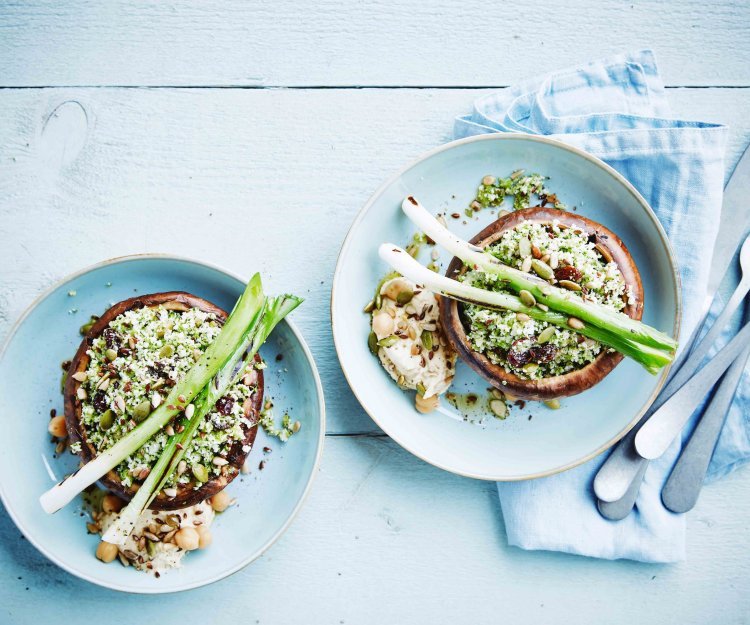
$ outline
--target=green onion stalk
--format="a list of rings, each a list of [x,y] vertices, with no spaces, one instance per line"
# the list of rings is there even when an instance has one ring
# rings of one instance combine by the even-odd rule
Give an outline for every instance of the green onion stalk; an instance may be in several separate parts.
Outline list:
[[[384,243],[379,248],[380,258],[386,262],[400,274],[431,292],[456,300],[498,310],[507,310],[526,314],[534,319],[569,329],[568,316],[552,310],[546,311],[535,306],[526,306],[518,296],[507,293],[484,290],[446,277],[429,270],[411,257],[406,251],[392,244]],[[614,333],[585,323],[582,328],[575,328],[576,332],[614,349],[638,362],[651,373],[655,373],[672,361],[672,356],[664,351],[645,345],[634,342],[627,333]]]
[[[247,367],[252,366],[255,355],[278,323],[301,303],[301,299],[291,295],[284,295],[273,298],[266,298],[261,309],[251,323],[243,337],[225,364],[212,380],[201,392],[193,403],[194,411],[182,433],[171,436],[156,463],[136,494],[103,536],[106,542],[123,545],[135,526],[139,517],[164,487],[191,445],[198,428],[219,399],[244,376]]]
[[[678,344],[674,339],[656,329],[596,302],[586,301],[567,290],[552,285],[544,279],[505,265],[496,258],[478,247],[458,238],[440,223],[414,197],[410,196],[402,202],[402,208],[407,217],[427,235],[470,267],[495,275],[507,283],[510,288],[517,293],[523,290],[529,291],[537,301],[560,313],[565,313],[629,341],[669,352],[672,356]]]
[[[190,369],[182,380],[173,387],[166,400],[150,414],[148,418],[111,447],[39,497],[42,508],[48,513],[54,513],[66,505],[79,493],[98,480],[141,447],[173,418],[189,405],[224,365],[246,333],[248,328],[261,309],[265,300],[260,275],[256,273],[251,279],[215,340],[211,343],[201,357]]]

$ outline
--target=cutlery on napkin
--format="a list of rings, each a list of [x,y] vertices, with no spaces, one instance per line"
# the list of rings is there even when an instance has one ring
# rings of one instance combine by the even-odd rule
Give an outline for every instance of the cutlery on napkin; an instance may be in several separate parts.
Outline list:
[[[710,274],[705,252],[712,249],[718,231],[724,174],[725,126],[672,119],[666,95],[652,52],[644,51],[597,61],[530,80],[477,100],[471,113],[455,121],[456,138],[491,132],[522,132],[547,135],[580,148],[604,160],[629,179],[652,206],[670,238],[679,260],[683,289],[683,336],[690,336],[702,316]],[[603,518],[592,503],[592,479],[605,457],[600,457],[565,473],[526,482],[497,484],[509,543],[527,549],[548,549],[610,559],[625,558],[654,562],[668,562],[685,558],[685,517],[670,512],[661,503],[660,492],[680,448],[677,442],[645,470],[635,513],[616,523]],[[744,445],[730,447],[722,435],[714,455],[720,464],[711,463],[710,474],[716,475],[750,458],[750,432]],[[735,399],[724,427],[742,433],[747,426]]]
[[[746,149],[726,185],[719,234],[715,244],[707,290],[707,301],[704,319],[696,328],[689,340],[683,346],[681,356],[673,366],[671,379],[654,404],[629,435],[621,441],[597,474],[594,483],[594,490],[598,498],[599,511],[608,519],[617,520],[624,518],[633,509],[647,462],[635,447],[641,429],[651,416],[696,370],[723,329],[750,289],[750,242],[747,237],[750,226],[750,207],[744,199],[750,188],[750,149]],[[742,277],[719,317],[710,314],[708,308],[725,275],[729,274],[729,283],[734,282],[733,270],[738,266],[742,268]],[[710,325],[710,329],[697,347],[693,345],[705,321]],[[674,481],[670,490],[674,494],[677,486]],[[745,240],[738,254],[737,249],[744,236]],[[731,263],[735,254],[739,256],[738,262]],[[718,407],[705,409],[713,413]],[[706,430],[701,428],[702,436],[706,437]],[[718,437],[721,428],[714,428]],[[684,362],[689,354],[691,363]],[[703,446],[710,445],[710,441],[704,441]],[[694,444],[690,453],[696,453]],[[734,385],[735,390],[740,379]],[[729,288],[728,283],[723,291]]]

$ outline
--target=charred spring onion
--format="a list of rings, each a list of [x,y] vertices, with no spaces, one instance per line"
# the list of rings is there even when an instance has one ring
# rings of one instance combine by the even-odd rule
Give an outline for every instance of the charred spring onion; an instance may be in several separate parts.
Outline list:
[[[524,290],[532,294],[536,300],[557,312],[572,316],[609,333],[613,336],[637,345],[654,348],[663,352],[670,363],[677,346],[676,341],[664,333],[596,302],[586,301],[569,291],[552,285],[544,279],[508,266],[480,248],[458,238],[446,228],[413,197],[409,196],[402,202],[402,208],[407,217],[428,236],[470,267],[496,276],[507,283],[508,287],[517,293]]]
[[[260,275],[256,273],[251,279],[222,328],[215,341],[211,343],[198,361],[192,366],[183,379],[174,386],[167,398],[149,417],[115,444],[41,496],[40,503],[46,512],[53,513],[65,506],[79,493],[99,479],[130,455],[139,449],[174,417],[188,407],[201,393],[207,385],[237,353],[239,345],[244,345],[254,321],[259,320],[265,302]],[[165,461],[167,467],[170,456]],[[168,447],[172,444],[171,438]]]

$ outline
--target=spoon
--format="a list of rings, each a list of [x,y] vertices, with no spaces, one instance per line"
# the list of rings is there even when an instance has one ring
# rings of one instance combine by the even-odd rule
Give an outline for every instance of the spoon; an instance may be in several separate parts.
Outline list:
[[[694,374],[731,317],[750,290],[750,236],[744,240],[740,253],[740,265],[742,272],[742,279],[724,309],[702,341],[697,345],[684,365],[675,375],[668,386],[680,389]],[[690,415],[676,410],[678,404],[670,397],[674,409],[668,410],[660,409],[641,427],[635,437],[635,447],[638,454],[647,459],[657,458],[666,450],[688,420]],[[712,365],[713,361],[707,364],[701,372]]]

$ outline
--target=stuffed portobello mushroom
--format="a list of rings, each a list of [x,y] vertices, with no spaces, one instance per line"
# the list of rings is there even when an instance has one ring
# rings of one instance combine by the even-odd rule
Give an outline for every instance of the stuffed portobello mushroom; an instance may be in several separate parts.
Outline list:
[[[622,354],[577,332],[584,324],[572,317],[568,327],[559,327],[520,312],[487,308],[475,303],[463,303],[443,297],[440,308],[441,324],[449,342],[467,364],[494,386],[518,398],[533,400],[548,400],[578,394],[600,382],[623,358]],[[639,321],[643,312],[643,290],[638,270],[624,243],[612,232],[598,223],[570,212],[548,207],[536,207],[516,211],[501,217],[477,234],[470,242],[493,256],[505,265],[532,274],[585,300],[599,304]],[[505,292],[508,286],[496,276],[466,265],[455,257],[446,271],[447,277],[487,291]],[[521,299],[528,305],[537,305],[530,293],[521,293]]]
[[[172,387],[186,374],[221,331],[228,314],[207,300],[185,292],[167,292],[136,297],[117,303],[92,325],[71,362],[64,390],[65,418],[72,450],[78,453],[83,463],[88,463],[138,426],[164,401]],[[195,505],[220,492],[237,476],[255,440],[259,415],[263,403],[264,381],[260,356],[256,354],[253,367],[218,400],[199,428],[183,461],[148,507],[154,510],[176,510]],[[169,436],[184,429],[194,407],[188,405],[149,441],[101,478],[103,485],[125,501],[132,498],[163,451]]]

